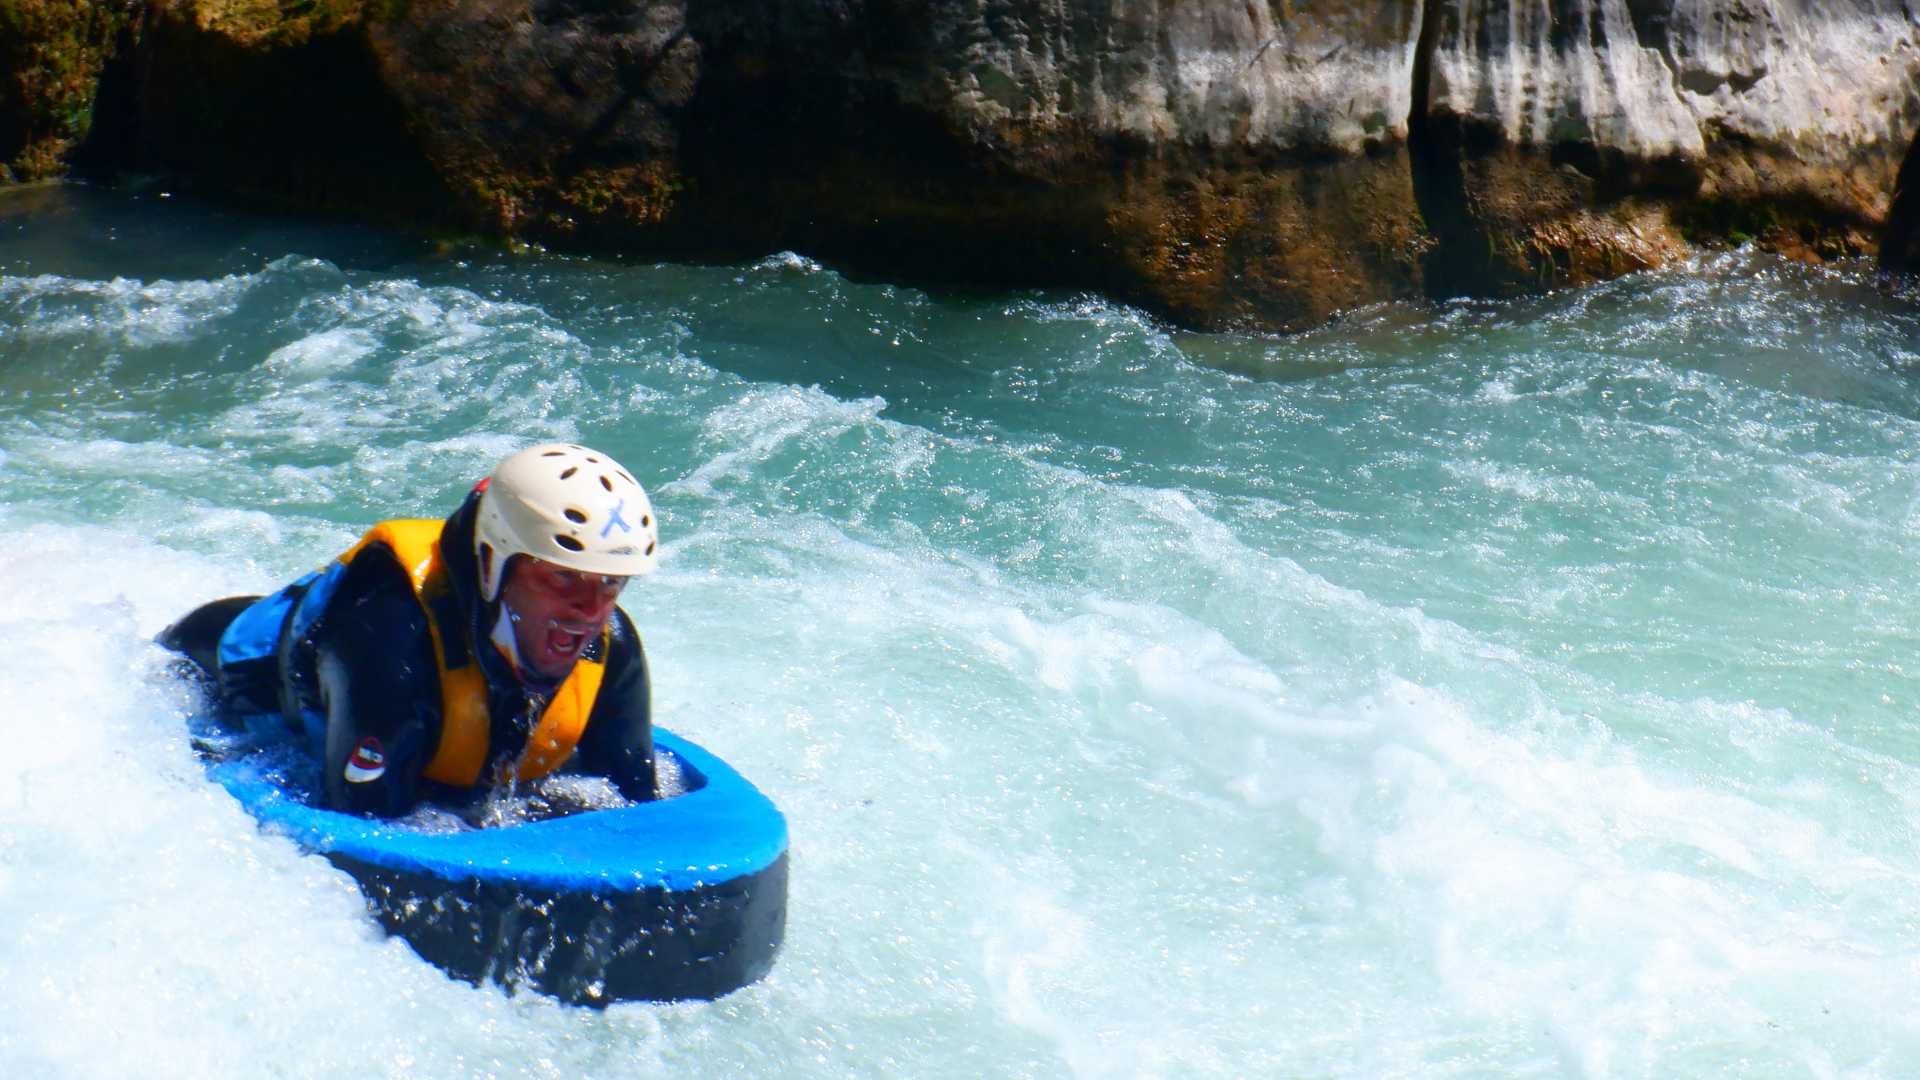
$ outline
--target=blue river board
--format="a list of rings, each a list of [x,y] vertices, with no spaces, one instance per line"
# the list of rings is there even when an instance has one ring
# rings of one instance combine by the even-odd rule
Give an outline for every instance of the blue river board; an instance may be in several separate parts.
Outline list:
[[[252,756],[212,761],[208,772],[268,829],[281,833],[356,877],[376,920],[456,978],[536,990],[572,1003],[602,1005],[624,1000],[712,999],[755,980],[770,970],[785,927],[787,827],[777,807],[739,773],[696,744],[656,728],[656,752],[677,759],[687,791],[673,798],[498,827],[450,833],[424,832],[391,822],[313,808]]]

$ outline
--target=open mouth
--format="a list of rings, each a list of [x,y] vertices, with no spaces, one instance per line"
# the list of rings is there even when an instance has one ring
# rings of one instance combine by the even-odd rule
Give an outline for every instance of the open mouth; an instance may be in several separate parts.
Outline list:
[[[583,624],[561,622],[560,620],[550,620],[546,640],[547,649],[557,657],[565,659],[575,658],[583,647],[592,628]]]

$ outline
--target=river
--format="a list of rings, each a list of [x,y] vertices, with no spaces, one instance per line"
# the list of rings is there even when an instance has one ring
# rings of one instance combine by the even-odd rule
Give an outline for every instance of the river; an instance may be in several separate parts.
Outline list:
[[[1858,266],[1811,268],[1744,251],[1531,300],[1376,307],[1298,337],[1185,334],[1092,294],[957,295],[850,279],[797,253],[729,267],[581,259],[218,209],[166,192],[61,187],[0,196],[0,875],[0,1074],[10,1077],[1882,1077],[1920,1071],[1920,726],[1920,306]],[[150,638],[203,599],[268,589],[331,558],[380,517],[443,515],[500,456],[554,438],[606,449],[648,486],[661,520],[663,564],[622,598],[648,643],[658,723],[721,754],[783,807],[793,836],[789,936],[770,978],[716,1003],[581,1010],[450,981],[370,922],[350,878],[259,828],[197,766],[182,723],[197,705]]]

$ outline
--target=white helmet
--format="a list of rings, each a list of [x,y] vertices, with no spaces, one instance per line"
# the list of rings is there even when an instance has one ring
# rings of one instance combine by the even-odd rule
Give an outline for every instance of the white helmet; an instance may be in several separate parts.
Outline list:
[[[623,576],[648,574],[657,566],[657,526],[647,494],[628,472],[606,455],[574,444],[544,444],[515,453],[498,464],[480,498],[475,527],[475,551],[483,600],[491,602],[499,595],[505,565],[513,555],[526,554],[584,573]]]

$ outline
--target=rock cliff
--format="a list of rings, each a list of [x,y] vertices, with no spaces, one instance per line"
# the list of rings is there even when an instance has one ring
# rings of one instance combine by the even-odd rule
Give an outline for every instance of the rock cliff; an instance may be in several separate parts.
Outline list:
[[[1920,251],[1920,196],[1896,198],[1897,179],[1920,126],[1920,6],[1894,0],[766,0],[748,5],[639,0],[0,0],[0,151],[18,176],[44,176],[76,152],[125,168],[171,171],[229,191],[556,245],[709,258],[795,247],[859,273],[992,285],[1050,284],[1104,289],[1189,325],[1300,328],[1380,298],[1530,291],[1659,264],[1699,244],[1749,241],[1808,259],[1883,252],[1892,265]]]
[[[1806,258],[1872,253],[1888,218],[1896,178],[1920,117],[1920,8],[1896,0],[1557,0],[1549,5],[1445,3],[1433,5],[1416,133],[1430,170],[1426,204],[1450,277],[1487,291],[1609,276],[1624,268],[1658,264],[1691,240],[1757,240],[1765,246]]]
[[[123,34],[134,19],[138,0],[0,0],[0,182],[35,181],[61,175],[92,127],[96,88],[109,58],[124,47]]]

